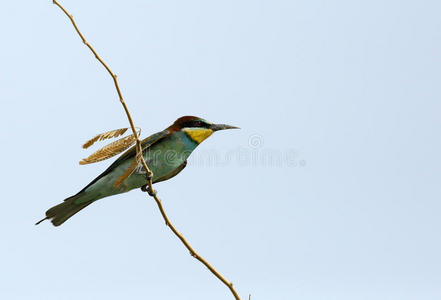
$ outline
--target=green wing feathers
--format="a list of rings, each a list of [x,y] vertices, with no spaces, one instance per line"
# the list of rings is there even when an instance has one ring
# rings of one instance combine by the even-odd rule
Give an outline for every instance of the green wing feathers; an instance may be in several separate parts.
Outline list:
[[[134,158],[136,154],[136,149],[134,145],[124,153],[101,174],[92,181],[77,194],[64,200],[63,202],[53,207],[46,211],[46,217],[35,224],[37,225],[45,220],[50,220],[54,226],[58,226],[62,224],[71,217],[84,208],[94,202],[94,201],[109,195],[110,194],[104,195],[98,191],[85,191],[92,186],[102,178],[109,174],[126,161]],[[142,149],[144,151],[170,134],[169,130],[164,130],[148,137],[141,142]],[[166,178],[161,179],[160,181],[165,180],[179,173],[185,165],[183,165],[177,172]],[[113,183],[108,188],[113,188]]]

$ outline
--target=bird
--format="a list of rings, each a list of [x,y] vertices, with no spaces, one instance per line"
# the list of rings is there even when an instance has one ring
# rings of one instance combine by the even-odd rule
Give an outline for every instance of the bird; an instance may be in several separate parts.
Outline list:
[[[188,158],[194,149],[203,141],[212,135],[215,131],[230,129],[238,129],[238,127],[224,124],[213,124],[199,117],[191,116],[184,116],[179,118],[171,125],[164,130],[154,134],[142,140],[141,144],[143,156],[147,164],[153,173],[152,182],[156,183],[167,180],[177,175],[186,167]],[[36,223],[36,226],[45,220],[50,220],[54,226],[59,226],[81,210],[98,200],[106,197],[126,192],[138,188],[145,188],[146,184],[146,171],[139,165],[133,173],[116,186],[115,183],[134,162],[136,158],[136,146],[133,146],[123,154],[115,161],[102,173],[76,194],[67,198],[61,203],[47,210],[44,218]]]

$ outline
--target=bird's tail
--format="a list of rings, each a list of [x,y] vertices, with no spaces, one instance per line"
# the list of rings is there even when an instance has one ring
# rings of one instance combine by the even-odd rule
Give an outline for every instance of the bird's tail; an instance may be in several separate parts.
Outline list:
[[[61,203],[53,207],[46,211],[46,217],[35,224],[36,226],[40,223],[45,220],[50,219],[54,226],[58,226],[62,224],[71,217],[78,212],[95,201],[91,201],[76,203],[78,199],[82,197],[83,193],[80,192],[76,195],[70,197],[66,199]]]

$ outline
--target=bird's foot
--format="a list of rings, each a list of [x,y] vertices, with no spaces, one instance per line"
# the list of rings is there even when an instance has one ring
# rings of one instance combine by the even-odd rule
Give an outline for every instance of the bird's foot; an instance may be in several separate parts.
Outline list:
[[[146,184],[142,186],[141,189],[143,192],[147,192],[149,195],[153,197],[157,195],[157,194],[156,190],[151,190],[150,191],[149,186],[150,185]]]

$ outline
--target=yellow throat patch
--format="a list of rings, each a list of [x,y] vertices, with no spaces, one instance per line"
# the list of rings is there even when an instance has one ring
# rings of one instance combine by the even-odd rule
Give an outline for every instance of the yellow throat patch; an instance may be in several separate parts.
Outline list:
[[[213,131],[214,130],[203,128],[185,128],[184,130],[190,138],[194,141],[199,144],[207,138],[212,135]]]

